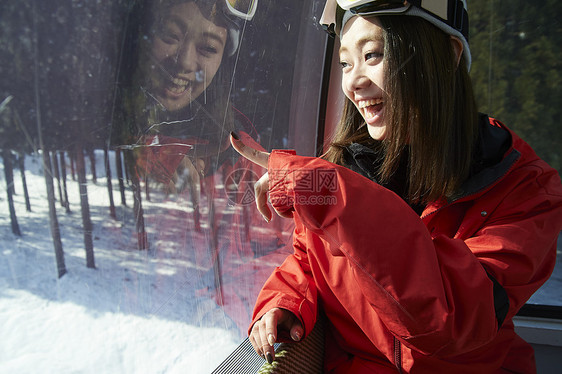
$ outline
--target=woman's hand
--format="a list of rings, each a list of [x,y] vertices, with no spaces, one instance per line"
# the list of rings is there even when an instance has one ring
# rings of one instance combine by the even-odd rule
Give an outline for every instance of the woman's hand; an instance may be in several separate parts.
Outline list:
[[[294,341],[300,341],[303,335],[303,328],[297,317],[291,312],[285,309],[278,308],[274,308],[263,315],[252,327],[249,339],[256,352],[263,357],[270,363],[274,361],[274,344],[277,340],[279,332],[285,332],[289,334]]]
[[[242,156],[252,162],[267,169],[270,153],[258,150],[255,149],[243,143],[235,133],[231,133],[230,141],[234,149]],[[254,189],[257,208],[267,222],[269,222],[272,218],[272,214],[268,204],[269,176],[267,172],[254,184]],[[291,218],[293,214],[289,213],[282,214],[276,211],[277,214],[286,218]]]

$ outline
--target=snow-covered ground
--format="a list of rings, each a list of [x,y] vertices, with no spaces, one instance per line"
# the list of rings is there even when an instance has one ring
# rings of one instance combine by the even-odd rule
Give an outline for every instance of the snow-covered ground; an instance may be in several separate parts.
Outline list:
[[[3,169],[0,165],[0,373],[183,373],[210,373],[243,340],[243,335],[213,299],[197,293],[195,285],[200,274],[187,256],[158,256],[149,251],[138,251],[133,236],[133,225],[126,220],[131,208],[121,207],[116,199],[118,221],[109,218],[107,193],[102,166],[98,167],[98,183],[88,183],[88,193],[93,222],[96,269],[87,269],[82,235],[77,183],[68,180],[72,214],[68,214],[57,204],[66,264],[69,273],[57,280],[53,247],[49,230],[45,184],[38,160],[29,157],[26,164],[28,169],[26,174],[31,196],[32,211],[26,213],[19,170],[15,170],[16,210],[22,236],[18,237],[11,233]],[[544,288],[532,298],[532,302],[562,305],[562,265],[557,265],[558,270]]]
[[[72,214],[67,214],[56,202],[68,274],[57,280],[54,251],[49,228],[45,181],[40,172],[39,161],[28,157],[26,177],[30,191],[32,212],[26,212],[19,170],[15,170],[16,210],[22,236],[17,238],[11,231],[3,167],[1,165],[0,226],[0,373],[210,373],[242,340],[242,334],[211,298],[197,295],[193,285],[197,283],[198,273],[187,259],[156,256],[151,251],[138,251],[132,234],[133,224],[109,218],[108,199],[103,168],[97,168],[99,178],[97,184],[88,183],[88,193],[93,222],[96,269],[86,268],[77,183],[69,179],[68,191]],[[116,201],[118,218],[130,216],[130,208],[121,207]]]

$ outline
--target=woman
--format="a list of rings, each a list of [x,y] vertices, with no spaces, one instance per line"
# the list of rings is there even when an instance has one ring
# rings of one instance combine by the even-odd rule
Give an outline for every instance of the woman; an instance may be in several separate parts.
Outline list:
[[[231,143],[243,156],[269,169],[256,185],[258,208],[267,219],[272,216],[267,204],[266,191],[277,214],[295,219],[294,252],[269,278],[258,297],[249,334],[255,350],[270,362],[274,359],[273,342],[287,340],[299,341],[311,331],[321,313],[327,320],[325,373],[467,373],[536,372],[532,348],[515,334],[512,317],[551,274],[555,262],[557,237],[562,227],[562,188],[558,174],[535,155],[531,148],[503,124],[476,111],[468,73],[470,58],[467,40],[467,14],[462,2],[431,2],[432,8],[423,8],[418,2],[338,0],[334,30],[341,40],[342,87],[347,99],[337,134],[324,159],[299,157],[288,151],[260,152],[231,136]]]

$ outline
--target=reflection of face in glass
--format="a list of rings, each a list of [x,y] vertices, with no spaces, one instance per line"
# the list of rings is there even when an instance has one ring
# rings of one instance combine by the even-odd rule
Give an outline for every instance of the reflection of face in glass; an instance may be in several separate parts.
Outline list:
[[[192,2],[187,2],[170,7],[164,15],[155,32],[151,48],[153,63],[151,74],[151,94],[167,109],[173,111],[183,108],[201,95],[211,82],[221,63],[227,39],[227,31],[225,27],[219,26],[203,16],[198,6]]]

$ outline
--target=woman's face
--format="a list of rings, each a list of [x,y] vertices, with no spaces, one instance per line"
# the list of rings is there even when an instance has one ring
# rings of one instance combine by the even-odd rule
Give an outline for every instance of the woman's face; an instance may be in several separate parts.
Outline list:
[[[386,132],[386,125],[384,117],[385,102],[384,87],[384,45],[383,30],[375,17],[366,18],[355,16],[347,22],[341,35],[340,60],[342,67],[342,88],[345,94],[354,104],[363,117],[367,125],[369,134],[373,139],[380,140],[384,139]]]
[[[163,106],[172,111],[178,110],[186,106],[202,94],[209,85],[216,73],[221,63],[227,38],[227,29],[217,25],[205,18],[196,4],[192,2],[186,2],[171,7],[162,19],[155,32],[151,47],[152,62],[150,66],[150,92]]]

